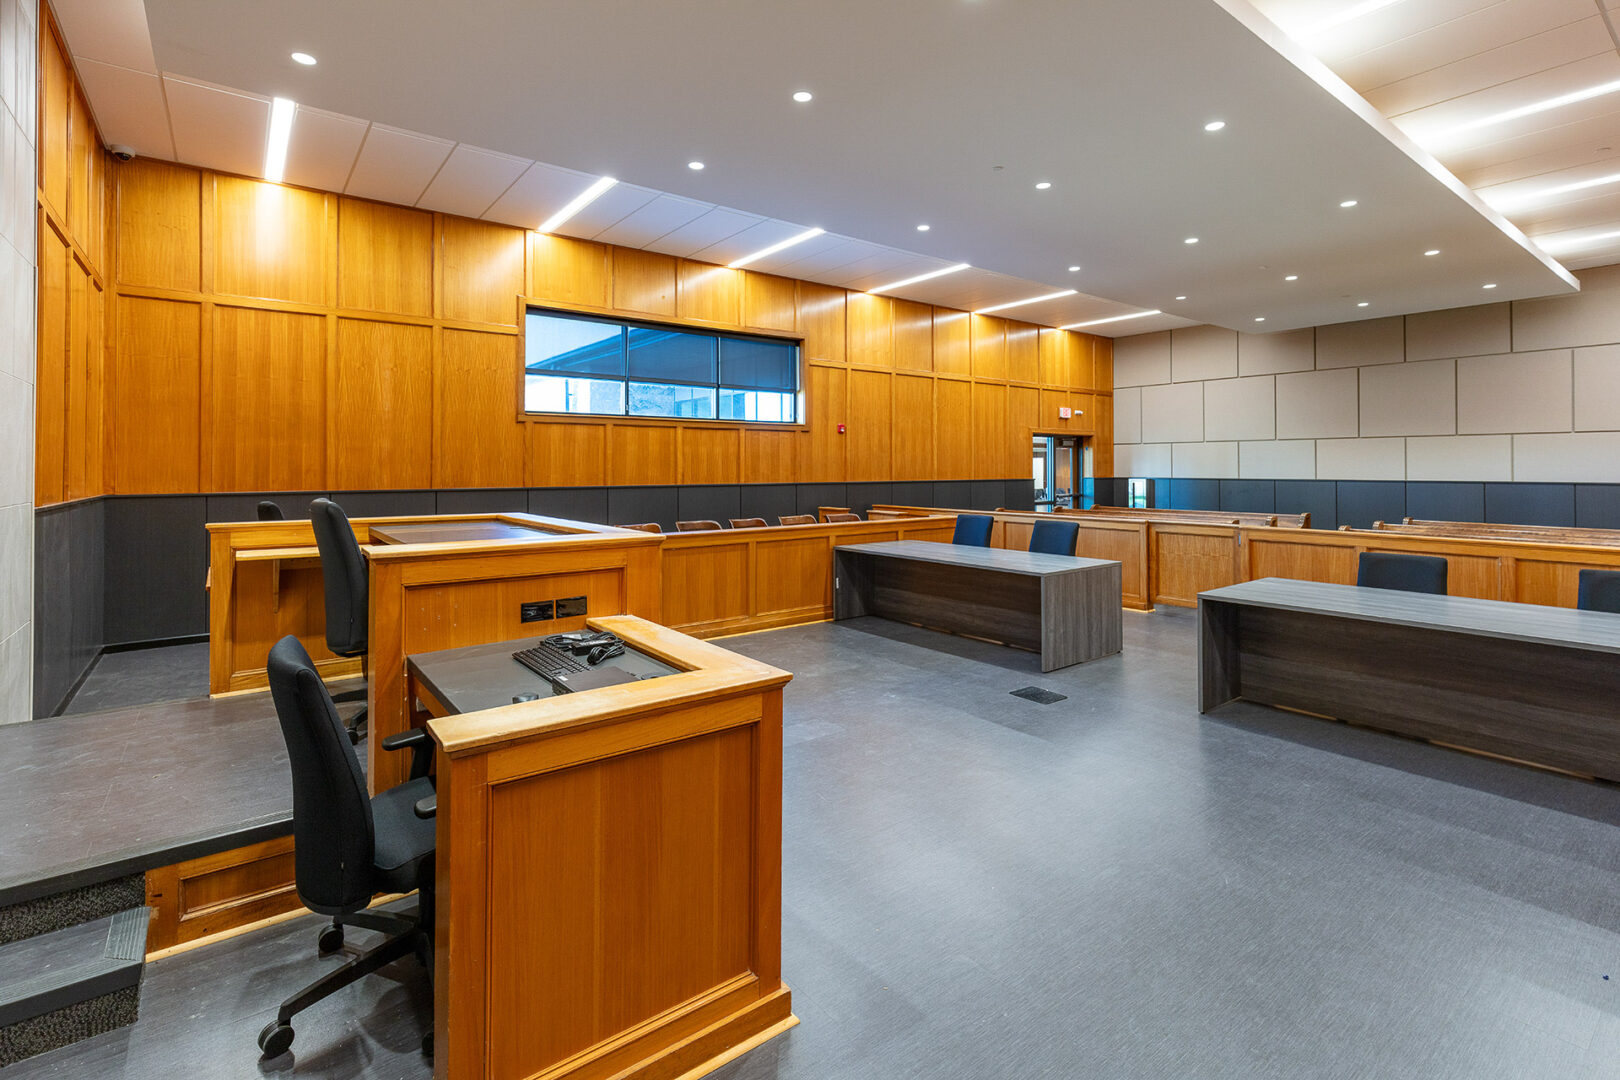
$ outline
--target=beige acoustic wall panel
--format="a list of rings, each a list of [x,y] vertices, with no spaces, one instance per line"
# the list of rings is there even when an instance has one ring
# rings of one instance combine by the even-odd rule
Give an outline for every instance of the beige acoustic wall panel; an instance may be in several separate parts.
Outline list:
[[[1573,425],[1572,381],[1573,377],[1572,350],[1561,349],[1541,352],[1465,358],[1457,360],[1457,432],[1461,434],[1515,433],[1570,431]]]
[[[1305,328],[1299,330],[1270,334],[1256,334],[1240,333],[1238,337],[1238,364],[1240,377],[1312,370],[1315,366],[1315,328]]]
[[[1248,440],[1268,440],[1275,437],[1275,376],[1259,376],[1258,377],[1211,381],[1204,384],[1204,438],[1211,441]]]
[[[1116,445],[1142,442],[1142,414],[1141,410],[1142,392],[1140,388],[1133,387],[1116,390],[1114,397],[1114,440]]]
[[[1513,349],[1524,351],[1585,346],[1620,342],[1620,266],[1580,272],[1582,291],[1577,294],[1545,299],[1515,302],[1512,306]]]
[[[1495,354],[1511,351],[1512,343],[1509,304],[1503,303],[1414,314],[1406,317],[1406,361],[1411,362],[1437,358]]]
[[[1573,422],[1575,430],[1620,430],[1620,345],[1605,345],[1573,350]]]
[[[1197,443],[1178,443],[1173,445],[1172,466],[1171,476],[1181,478],[1236,478],[1238,474],[1238,444],[1234,442],[1201,442]]]
[[[1276,437],[1280,439],[1353,438],[1359,433],[1358,398],[1358,373],[1354,367],[1334,370],[1285,374],[1276,377]]]
[[[1315,441],[1307,440],[1248,441],[1239,443],[1239,475],[1244,478],[1267,479],[1315,479]]]
[[[1362,436],[1431,435],[1455,434],[1455,360],[1434,360],[1425,362],[1364,368],[1359,370],[1360,432]]]
[[[1171,331],[1163,331],[1158,333],[1138,335],[1114,339],[1114,384],[1115,388],[1169,383],[1171,371]]]
[[[1473,435],[1467,436],[1416,437],[1406,439],[1406,479],[1420,481],[1507,481],[1512,479],[1512,439],[1506,435]]]
[[[1235,331],[1208,325],[1202,325],[1171,330],[1171,378],[1173,382],[1230,378],[1238,376],[1237,357],[1237,335]]]
[[[1318,370],[1404,362],[1406,358],[1405,343],[1405,318],[1393,317],[1316,327],[1315,339],[1315,366]]]
[[[1115,450],[1115,475],[1131,477],[1169,477],[1172,471],[1172,446],[1168,444],[1138,444],[1134,445],[1117,446]]]
[[[1203,383],[1143,387],[1141,393],[1142,422],[1141,437],[1144,442],[1190,442],[1203,440]]]
[[[1363,438],[1359,439],[1322,439],[1316,441],[1316,475],[1321,479],[1401,480],[1405,478],[1405,438]]]
[[[1616,462],[1620,460],[1620,432],[1585,432],[1579,433],[1513,435],[1514,480],[1522,482],[1613,482],[1616,475]]]

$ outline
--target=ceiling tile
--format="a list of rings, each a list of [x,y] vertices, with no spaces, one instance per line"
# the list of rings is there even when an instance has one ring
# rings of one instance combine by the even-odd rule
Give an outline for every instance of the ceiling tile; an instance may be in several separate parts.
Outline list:
[[[806,276],[813,277],[818,268],[842,264],[851,260],[854,256],[844,257],[837,254],[846,244],[859,243],[839,234],[825,233],[820,236],[751,264],[750,269],[788,276]]]
[[[500,197],[484,216],[488,219],[527,228],[535,228],[592,182],[594,178],[587,174],[542,163],[534,163]]]
[[[103,139],[108,143],[130,146],[141,156],[174,159],[175,150],[160,78],[155,75],[81,58],[75,63]]]
[[[95,61],[153,75],[157,74],[144,0],[53,0],[51,7],[70,51],[78,59]]]
[[[179,161],[207,168],[249,176],[263,175],[270,104],[267,99],[247,95],[171,76],[164,76],[164,85],[174,137],[176,157]]]
[[[719,242],[694,253],[692,257],[702,261],[723,265],[805,232],[805,226],[778,220],[766,220],[724,239]],[[759,263],[750,263],[750,269],[757,269]],[[782,250],[785,255],[792,248]]]
[[[702,249],[764,221],[762,217],[716,206],[707,213],[646,245],[648,249],[687,258]]]
[[[1477,56],[1519,40],[1597,15],[1588,0],[1493,0],[1450,19],[1434,21],[1415,31],[1393,32],[1354,56],[1336,52],[1332,65],[1341,76],[1362,92]],[[1403,4],[1413,13],[1429,8],[1428,4]]]
[[[448,141],[374,124],[370,129],[345,191],[349,194],[407,206],[414,205],[456,145]]]
[[[593,238],[657,198],[660,192],[633,184],[618,183],[584,208],[559,231],[582,238]],[[572,198],[597,178],[587,177],[584,186],[567,197]]]
[[[285,179],[289,183],[331,192],[342,192],[364,141],[368,125],[362,120],[300,106],[296,114],[290,139]]]
[[[426,190],[416,202],[419,207],[470,218],[480,217],[531,165],[531,161],[460,144],[452,152]]]
[[[698,219],[715,208],[711,204],[668,194],[661,194],[594,237],[598,241],[643,249],[661,237]]]

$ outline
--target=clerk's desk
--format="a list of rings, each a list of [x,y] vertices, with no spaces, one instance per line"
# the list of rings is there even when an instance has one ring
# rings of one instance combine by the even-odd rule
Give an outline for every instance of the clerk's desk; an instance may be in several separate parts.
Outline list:
[[[509,657],[527,642],[508,642],[412,656],[408,664],[411,697],[438,746],[435,962],[435,1076],[441,1078],[661,1078],[700,1075],[797,1023],[780,969],[782,688],[792,675],[635,617],[620,616],[589,619],[590,627],[612,631],[643,654],[621,664],[635,673],[674,669],[677,674],[518,704],[501,704],[520,692],[550,693],[547,685]]]

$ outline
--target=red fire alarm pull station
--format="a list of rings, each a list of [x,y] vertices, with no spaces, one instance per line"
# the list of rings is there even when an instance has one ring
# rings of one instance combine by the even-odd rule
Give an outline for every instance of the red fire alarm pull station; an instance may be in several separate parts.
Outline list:
[[[837,425],[837,433],[842,434],[846,433],[846,425],[842,423]]]
[[[1058,411],[1060,419],[1069,419],[1071,416],[1071,409],[1068,407],[1060,407]]]

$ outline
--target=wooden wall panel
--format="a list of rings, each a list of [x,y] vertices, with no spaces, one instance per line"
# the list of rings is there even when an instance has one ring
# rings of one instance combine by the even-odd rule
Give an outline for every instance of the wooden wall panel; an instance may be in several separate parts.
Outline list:
[[[326,346],[327,320],[319,316],[220,306],[214,309],[213,354],[210,380],[211,424],[209,488],[220,491],[320,490],[325,487]]]
[[[939,378],[935,385],[935,479],[967,479],[973,477],[972,400],[973,383]]]
[[[1031,434],[1041,429],[1042,419],[1040,407],[1041,391],[1036,387],[1012,386],[1008,388],[1008,433],[1001,468],[996,475],[1002,478],[1020,476],[1032,468]],[[1058,420],[1055,410],[1050,417],[1055,424],[1068,423]]]
[[[799,282],[799,330],[804,336],[803,352],[805,360],[844,363],[846,356],[846,290],[809,282]]]
[[[1113,391],[1113,353],[1114,343],[1113,339],[1088,335],[1091,349],[1093,371],[1090,387],[1095,389]]]
[[[894,368],[893,308],[891,298],[856,292],[849,294],[847,301],[847,360],[849,364],[886,368]]]
[[[424,488],[432,486],[432,329],[425,327],[345,318],[338,320],[337,345],[329,379],[331,407],[328,411],[328,483],[334,490],[365,488]]]
[[[683,259],[678,261],[678,273],[676,314],[678,318],[735,326],[742,322],[743,271]]]
[[[972,395],[972,414],[973,478],[993,479],[1002,477],[1009,439],[1008,410],[1008,388],[1002,385],[987,383],[974,383]]]
[[[679,483],[678,429],[674,426],[663,424],[611,424],[608,436],[609,485],[671,485]]]
[[[612,260],[609,246],[588,241],[539,233],[529,233],[529,295],[544,302],[606,309],[612,305]]]
[[[972,374],[975,379],[1004,380],[1008,377],[1006,330],[1005,320],[992,316],[985,316],[974,314],[969,319],[971,334]]]
[[[68,303],[64,440],[65,450],[64,498],[70,500],[84,498],[101,492],[91,484],[92,445],[99,437],[99,430],[90,428],[92,395],[99,395],[99,385],[92,383],[90,348],[91,295],[95,288],[87,270],[74,258],[67,263]]]
[[[524,425],[526,433],[526,457],[523,483],[525,487],[600,486],[609,484],[607,458],[607,422],[529,422]]]
[[[338,202],[337,303],[339,307],[422,317],[431,316],[433,308],[433,218],[430,213],[343,197]]]
[[[1073,411],[1069,429],[1079,434],[1095,435],[1096,395],[1074,392],[1069,395],[1069,402]]]
[[[514,486],[524,472],[524,425],[514,421],[520,408],[518,382],[514,376],[518,342],[515,336],[445,329],[442,338],[434,383],[435,416],[433,486],[442,488]]]
[[[893,307],[894,366],[899,369],[922,371],[931,371],[933,367],[933,308],[928,305],[895,298]]]
[[[1113,398],[1111,394],[1096,394],[1093,399],[1093,429],[1095,433],[1092,444],[1093,450],[1093,474],[1097,476],[1112,476],[1114,467],[1113,417]]]
[[[47,33],[40,52],[38,138],[40,153],[38,183],[48,204],[59,217],[66,217],[68,197],[68,162],[70,151],[70,122],[73,79],[66,59]]]
[[[517,299],[524,291],[524,234],[521,229],[449,216],[442,218],[443,300],[441,315],[448,320],[513,326],[517,324]]]
[[[1039,332],[1038,347],[1039,381],[1048,388],[1063,388],[1075,385],[1074,364],[1074,332],[1042,327]]]
[[[35,396],[35,504],[45,505],[65,499],[65,459],[68,344],[69,273],[74,266],[67,244],[40,214],[38,229],[38,344]]]
[[[898,374],[894,378],[893,480],[928,480],[934,478],[934,428],[935,424],[934,395],[935,380],[927,377]]]
[[[968,376],[972,370],[969,313],[934,307],[933,312],[933,370],[938,374]]]
[[[757,428],[747,428],[742,431],[742,483],[792,483],[798,480],[800,471],[797,459],[800,440],[797,432],[789,430],[769,430]]]
[[[109,491],[106,460],[107,425],[106,414],[107,363],[106,334],[108,309],[106,292],[99,283],[91,282],[90,305],[88,316],[89,345],[87,358],[88,378],[88,396],[86,402],[86,438],[88,442],[87,494],[99,494]]]
[[[813,364],[808,369],[808,392],[811,399],[809,449],[807,459],[803,462],[806,482],[842,482],[845,478],[844,435],[839,434],[837,428],[847,422],[847,373],[843,369]]]
[[[890,373],[852,369],[848,375],[848,434],[846,444],[846,479],[852,482],[879,481],[892,479],[891,449],[893,416],[892,387],[893,377]]]
[[[100,210],[100,198],[93,188],[93,159],[100,150],[93,121],[82,91],[75,84],[70,97],[69,120],[68,185],[66,206],[59,208],[65,211],[71,234],[85,245],[91,236],[93,219]]]
[[[125,285],[164,288],[194,292],[201,289],[201,174],[196,170],[143,159],[116,165],[111,174],[117,185],[116,209],[118,282]]]
[[[794,333],[798,327],[797,311],[797,283],[791,279],[743,270],[742,313],[741,320],[744,326]]]
[[[1008,376],[1011,381],[1035,384],[1041,381],[1039,357],[1039,341],[1040,327],[1028,323],[1010,322],[1006,324],[1006,339]]]
[[[692,425],[680,427],[680,482],[684,484],[735,484],[741,482],[741,429],[724,427],[703,427]]]
[[[214,286],[217,293],[316,305],[326,303],[328,213],[335,197],[291,187],[221,175],[214,176],[216,232],[214,239]]]
[[[111,487],[118,494],[198,492],[201,436],[201,305],[124,296],[118,299],[117,344],[108,400],[108,416],[112,434]]]
[[[612,248],[612,271],[613,307],[624,311],[644,314],[674,316],[677,285],[676,261],[672,256],[626,248]]]

